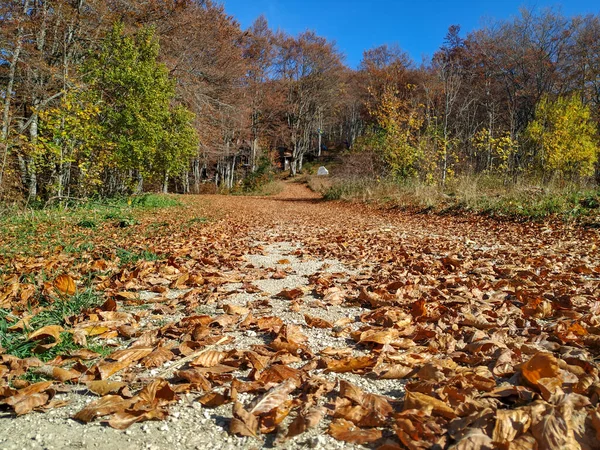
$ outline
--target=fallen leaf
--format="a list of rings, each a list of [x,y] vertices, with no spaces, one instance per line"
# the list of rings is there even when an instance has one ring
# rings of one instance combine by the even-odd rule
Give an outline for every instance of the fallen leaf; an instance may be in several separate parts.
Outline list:
[[[329,426],[328,433],[336,439],[343,441],[362,445],[374,442],[382,438],[382,431],[373,428],[369,429],[361,429],[357,427],[351,422],[344,419],[338,418],[331,422]]]
[[[63,294],[68,295],[74,295],[76,292],[76,287],[75,282],[72,277],[66,274],[62,274],[55,279],[53,284],[56,289]]]

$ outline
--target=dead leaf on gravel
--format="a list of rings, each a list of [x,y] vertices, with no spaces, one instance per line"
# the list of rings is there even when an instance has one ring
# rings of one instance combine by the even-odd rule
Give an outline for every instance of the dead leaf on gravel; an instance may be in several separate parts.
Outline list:
[[[284,290],[275,295],[278,297],[284,298],[288,300],[294,300],[304,295],[304,291],[303,290],[299,288],[294,288],[296,289]]]
[[[153,368],[160,367],[166,362],[172,360],[175,356],[172,351],[164,347],[159,347],[154,350],[147,356],[142,359],[142,364],[147,368]]]
[[[304,314],[304,318],[306,322],[307,325],[312,328],[332,328],[333,326],[334,325],[330,322],[324,319],[310,316],[306,314]]]
[[[300,413],[292,422],[289,426],[285,439],[288,439],[301,434],[317,426],[323,418],[327,410],[323,407],[316,406],[309,409],[308,411]]]
[[[124,430],[136,423],[149,420],[164,420],[168,415],[165,410],[154,408],[148,411],[144,410],[132,410],[128,409],[124,411],[119,411],[113,414],[108,421],[108,425],[113,428],[119,430]]]
[[[257,437],[258,425],[258,418],[254,415],[245,410],[241,403],[235,402],[233,406],[233,419],[231,420],[229,430],[231,434],[250,437]]]
[[[95,380],[97,381],[92,381],[87,384],[88,389],[92,392],[100,396],[105,396],[105,395],[118,392],[128,384],[119,381],[99,380]]]
[[[268,412],[260,416],[259,427],[260,432],[264,434],[272,433],[276,431],[281,423],[288,417],[292,409],[295,405],[295,401],[292,399],[288,399],[282,403],[282,404]]]
[[[208,368],[217,366],[226,358],[227,354],[226,352],[214,350],[210,350],[201,354],[190,363],[191,366],[198,366]]]
[[[391,329],[379,330],[374,329],[365,331],[360,333],[358,341],[360,343],[374,343],[383,345],[392,343],[396,339],[398,338],[399,334],[398,330],[389,328]]]
[[[289,379],[272,388],[260,398],[256,401],[250,410],[250,414],[259,415],[264,414],[278,407],[287,400],[289,394],[297,388],[297,382],[293,379]]]
[[[413,409],[418,410],[422,410],[429,414],[438,415],[448,419],[452,419],[456,417],[456,414],[453,408],[452,408],[442,401],[433,397],[424,394],[419,392],[407,392],[404,401],[404,411]]]
[[[351,357],[340,359],[323,358],[326,365],[326,371],[329,372],[343,373],[348,372],[358,372],[374,366],[376,362],[376,357],[366,356],[359,357]]]
[[[226,314],[237,315],[246,315],[250,313],[250,310],[247,308],[242,306],[226,304],[227,305],[223,305],[223,309]]]
[[[104,361],[97,364],[96,366],[102,380],[106,379],[118,372],[128,367],[132,364],[142,359],[152,353],[153,349],[149,348],[130,348],[132,349],[121,350],[113,353],[106,358],[115,360],[115,362]]]
[[[214,408],[230,402],[231,400],[230,396],[217,392],[209,392],[202,396],[197,399],[197,401],[206,407],[210,408]]]
[[[346,442],[362,445],[374,442],[382,438],[382,431],[373,428],[369,429],[363,429],[356,427],[352,422],[339,418],[331,422],[328,431],[329,434],[336,439]]]
[[[135,400],[129,399],[125,399],[117,395],[107,395],[90,403],[74,415],[73,418],[85,423],[89,423],[97,417],[100,417],[122,411],[129,407]]]

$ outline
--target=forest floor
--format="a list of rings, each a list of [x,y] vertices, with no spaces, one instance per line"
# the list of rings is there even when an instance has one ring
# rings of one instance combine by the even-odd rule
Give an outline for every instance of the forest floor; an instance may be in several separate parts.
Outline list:
[[[133,211],[126,219],[105,215],[106,221],[66,217],[61,222],[29,224],[27,242],[18,240],[19,225],[4,227],[0,238],[0,449],[264,448],[413,448],[505,449],[597,448],[600,441],[600,231],[557,222],[523,223],[502,222],[474,215],[444,216],[382,210],[366,205],[326,202],[302,184],[286,183],[283,192],[270,197],[215,196],[178,196],[179,206]]]

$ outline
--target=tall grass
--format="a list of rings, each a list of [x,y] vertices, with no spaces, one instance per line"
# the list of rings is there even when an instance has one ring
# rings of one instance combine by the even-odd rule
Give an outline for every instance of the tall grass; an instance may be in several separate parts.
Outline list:
[[[402,182],[355,177],[351,178],[332,178],[312,177],[307,181],[312,189],[322,193],[325,199],[351,201],[372,202],[407,208],[440,212],[468,211],[496,216],[529,219],[541,219],[551,216],[560,216],[566,219],[577,217],[600,217],[600,188],[592,186],[583,186],[558,182],[542,184],[527,179],[516,183],[506,184],[500,179],[489,176],[462,176],[450,181],[444,187],[429,185],[418,180],[410,180]]]

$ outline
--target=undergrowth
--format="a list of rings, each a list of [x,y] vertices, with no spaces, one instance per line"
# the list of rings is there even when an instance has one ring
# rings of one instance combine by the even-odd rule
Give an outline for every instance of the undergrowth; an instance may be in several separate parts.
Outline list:
[[[74,253],[93,250],[91,237],[101,229],[136,227],[139,223],[137,216],[147,210],[180,206],[179,202],[171,196],[155,194],[143,194],[145,195],[98,200],[91,200],[84,202],[67,201],[62,203],[49,205],[40,209],[31,208],[23,209],[15,207],[2,209],[0,215],[0,260],[10,260],[13,255],[18,254],[25,255],[61,249],[68,253]],[[0,264],[0,275],[2,269]]]
[[[571,185],[520,183],[506,186],[501,180],[483,177],[465,177],[454,180],[443,187],[429,185],[416,181],[400,183],[388,180],[377,180],[356,178],[352,179],[337,178],[309,177],[308,184],[312,189],[321,193],[328,200],[362,201],[440,213],[471,212],[492,216],[528,220],[539,220],[551,217],[560,217],[565,220],[578,219],[595,219],[600,217],[600,189]]]

